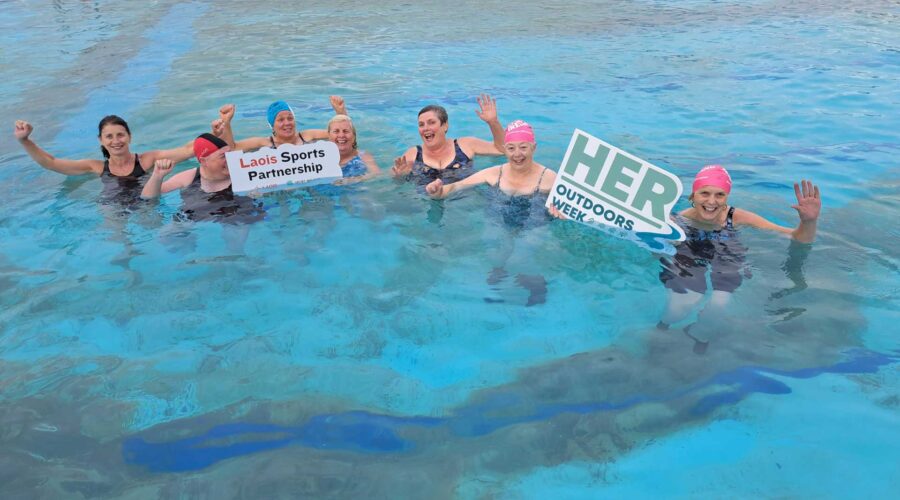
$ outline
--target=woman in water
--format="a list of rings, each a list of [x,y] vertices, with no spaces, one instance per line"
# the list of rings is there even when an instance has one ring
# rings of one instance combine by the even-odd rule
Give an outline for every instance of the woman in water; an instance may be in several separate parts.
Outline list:
[[[267,109],[267,121],[272,131],[272,135],[261,137],[253,137],[241,140],[236,142],[233,149],[245,151],[255,150],[264,147],[276,148],[284,144],[302,145],[312,141],[329,139],[329,134],[327,130],[319,129],[309,129],[298,132],[294,111],[285,101],[275,101]],[[346,111],[343,99],[338,96],[331,96],[330,101],[335,113],[346,115]],[[224,124],[230,128],[230,119]]]
[[[508,162],[482,170],[461,181],[446,185],[440,177],[425,186],[426,193],[433,198],[439,199],[479,185],[486,185],[491,192],[492,208],[500,214],[506,227],[516,230],[522,229],[537,218],[545,221],[550,218],[544,203],[555,182],[556,172],[534,161],[533,157],[536,147],[535,137],[532,127],[524,121],[516,120],[507,126],[504,137],[504,149]],[[530,292],[525,306],[531,306],[545,302],[546,292],[546,280],[540,275],[518,274],[515,282]],[[507,277],[506,265],[513,251],[514,240],[510,238],[505,244],[500,244],[500,258],[488,277],[488,285],[496,285]],[[497,299],[484,299],[489,302],[497,302]]]
[[[445,198],[455,192],[462,191],[478,185],[486,185],[505,195],[510,207],[517,207],[518,211],[539,207],[542,212],[546,198],[555,181],[555,172],[534,161],[533,155],[536,149],[535,137],[532,127],[524,121],[516,120],[505,129],[503,149],[509,162],[482,170],[458,182],[447,184],[439,177],[426,185],[426,191],[433,199]]]
[[[686,233],[686,240],[680,244],[674,257],[661,259],[663,267],[659,278],[669,290],[668,306],[657,328],[665,330],[671,324],[683,320],[704,297],[707,290],[707,270],[710,270],[710,281],[713,291],[710,299],[698,316],[697,322],[684,330],[695,340],[695,352],[702,353],[714,331],[719,328],[732,292],[737,289],[742,280],[745,249],[738,240],[738,226],[745,226],[774,231],[788,235],[798,243],[810,243],[815,239],[817,222],[821,207],[819,188],[806,180],[794,185],[797,203],[791,207],[798,211],[800,222],[796,228],[779,226],[752,212],[728,205],[732,181],[727,171],[720,165],[705,166],[696,176],[690,194],[691,207],[672,217]]]
[[[138,198],[140,189],[139,178],[152,168],[157,159],[165,159],[177,163],[190,158],[193,154],[192,141],[181,147],[167,150],[153,150],[142,153],[134,153],[130,151],[131,133],[127,123],[121,117],[110,115],[103,118],[98,125],[98,137],[104,160],[92,159],[82,159],[76,160],[57,158],[44,150],[29,138],[34,128],[30,123],[20,120],[15,122],[15,137],[33,160],[46,169],[68,175],[79,175],[91,173],[101,176],[104,181],[116,181],[118,197],[124,196],[130,200]]]
[[[454,140],[447,137],[449,126],[447,111],[439,105],[430,105],[423,108],[418,114],[418,129],[423,145],[408,148],[404,155],[395,159],[392,172],[395,177],[412,176],[421,186],[438,179],[450,182],[460,181],[472,174],[473,158],[477,155],[499,156],[504,154],[503,143],[503,128],[497,118],[496,102],[488,95],[484,94],[477,99],[479,105],[478,116],[490,126],[494,141],[490,142],[473,137],[462,137]]]
[[[329,120],[327,127],[328,139],[337,145],[340,155],[339,163],[342,170],[343,179],[338,180],[335,184],[347,184],[367,180],[379,174],[380,170],[372,155],[365,151],[359,151],[358,147],[356,130],[350,117],[345,114],[338,114]]]

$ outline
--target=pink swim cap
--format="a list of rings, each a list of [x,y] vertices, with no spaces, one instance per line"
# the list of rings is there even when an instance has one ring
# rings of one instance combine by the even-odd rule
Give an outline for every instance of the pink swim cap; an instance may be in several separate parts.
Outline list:
[[[709,165],[702,168],[697,174],[692,186],[692,192],[696,192],[701,188],[705,186],[712,186],[717,187],[723,190],[727,193],[730,193],[732,184],[731,178],[726,169],[720,165]]]
[[[508,143],[511,142],[526,142],[535,143],[535,136],[532,127],[524,121],[520,120],[516,120],[507,125],[504,142]]]

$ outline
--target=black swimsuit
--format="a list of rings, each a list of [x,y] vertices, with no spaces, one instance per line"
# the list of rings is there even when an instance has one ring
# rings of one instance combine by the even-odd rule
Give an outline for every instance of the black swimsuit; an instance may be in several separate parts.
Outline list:
[[[491,206],[492,210],[500,213],[504,223],[510,228],[525,228],[527,222],[532,219],[533,215],[544,215],[540,218],[545,221],[550,218],[544,206],[547,197],[539,191],[543,176],[547,169],[543,169],[533,191],[528,194],[519,194],[513,195],[505,193],[500,187],[502,176],[502,165],[499,171],[497,184],[492,187],[493,194]]]
[[[179,218],[197,221],[208,221],[212,220],[236,224],[243,224],[255,222],[261,220],[265,217],[265,212],[260,204],[248,197],[234,194],[231,185],[224,189],[211,193],[203,191],[201,184],[200,168],[197,168],[193,181],[181,191],[182,202],[182,210]]]
[[[417,146],[417,154],[412,169],[411,176],[420,186],[424,186],[437,179],[441,179],[446,183],[451,183],[456,182],[465,178],[472,174],[473,160],[467,156],[459,145],[457,140],[454,139],[455,156],[448,166],[444,168],[438,168],[425,164],[423,158],[423,150],[421,145]]]
[[[275,144],[274,140],[274,136],[269,136],[271,146],[273,149],[277,149],[277,147]],[[303,135],[298,132],[298,137],[299,137],[301,141],[300,145],[304,145],[308,142],[301,136]]]
[[[112,173],[109,168],[109,159],[105,159],[103,170],[100,176],[103,187],[100,198],[100,202],[104,204],[118,205],[126,208],[131,207],[140,202],[140,196],[143,185],[140,180],[146,173],[140,163],[140,154],[134,153],[134,165],[132,171],[128,174],[123,176],[119,176]]]
[[[725,228],[709,231],[696,228],[683,216],[676,216],[675,220],[686,234],[686,240],[679,245],[672,259],[664,258],[660,259],[663,268],[659,277],[666,287],[677,293],[684,293],[689,290],[704,294],[707,288],[706,277],[706,269],[710,270],[712,289],[731,293],[742,283],[742,272],[745,260],[746,249],[737,238],[738,233],[733,225],[734,207],[730,207],[726,217]]]

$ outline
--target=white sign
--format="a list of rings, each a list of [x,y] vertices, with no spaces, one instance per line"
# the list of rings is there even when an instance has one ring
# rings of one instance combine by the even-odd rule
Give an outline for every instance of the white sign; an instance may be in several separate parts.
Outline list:
[[[631,240],[651,250],[670,253],[673,248],[671,244],[685,239],[684,231],[670,220],[670,213],[683,191],[682,185],[678,177],[607,143],[577,128],[573,135],[546,205],[555,208],[569,219],[607,229],[608,233]]]
[[[245,153],[241,151],[234,151],[226,153],[227,164],[232,181],[232,188],[234,192],[268,191],[294,188],[342,177],[342,173],[339,163],[340,154],[335,144],[329,141],[320,141],[315,143],[300,145],[284,144],[275,149],[265,147],[254,152]]]

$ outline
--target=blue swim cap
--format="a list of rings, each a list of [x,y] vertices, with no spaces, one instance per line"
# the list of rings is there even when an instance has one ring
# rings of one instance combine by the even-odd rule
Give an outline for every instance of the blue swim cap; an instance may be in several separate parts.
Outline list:
[[[279,100],[274,102],[268,107],[267,114],[267,120],[270,127],[273,127],[276,117],[280,112],[285,111],[289,111],[292,115],[294,114],[292,108],[284,101]]]

